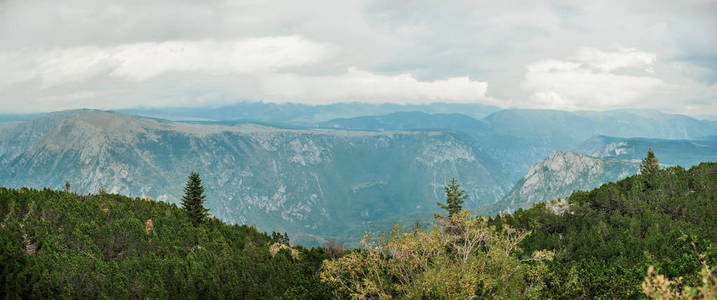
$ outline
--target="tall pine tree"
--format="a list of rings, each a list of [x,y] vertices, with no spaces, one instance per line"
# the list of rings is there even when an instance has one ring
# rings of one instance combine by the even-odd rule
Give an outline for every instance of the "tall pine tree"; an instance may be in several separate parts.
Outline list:
[[[641,174],[649,176],[656,173],[659,169],[659,164],[658,159],[655,155],[652,149],[649,149],[647,155],[642,161],[642,163],[640,167],[640,172]]]
[[[453,216],[454,214],[459,213],[462,209],[462,205],[464,201],[468,196],[465,191],[460,189],[460,185],[456,181],[454,177],[450,181],[449,185],[445,186],[444,188],[446,196],[446,204],[440,203],[439,201],[438,205],[449,212],[449,216]]]
[[[184,189],[185,193],[182,199],[182,206],[187,213],[193,225],[196,226],[202,223],[207,215],[209,210],[204,207],[203,205],[206,198],[199,174],[193,171],[189,176],[188,180]]]

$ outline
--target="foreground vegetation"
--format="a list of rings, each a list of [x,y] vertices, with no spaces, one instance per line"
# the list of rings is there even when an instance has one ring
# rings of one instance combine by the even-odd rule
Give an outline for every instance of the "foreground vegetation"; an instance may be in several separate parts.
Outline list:
[[[449,217],[437,217],[432,229],[404,231],[397,227],[385,237],[363,240],[365,251],[354,252],[337,260],[327,262],[321,277],[347,296],[358,298],[502,298],[553,298],[557,299],[598,298],[628,299],[648,296],[656,298],[689,298],[712,299],[717,296],[717,282],[714,271],[717,258],[717,163],[704,163],[689,170],[679,167],[657,170],[657,160],[648,156],[643,173],[618,182],[608,184],[589,192],[576,192],[568,198],[536,205],[530,209],[491,218],[471,217],[468,212],[456,212],[455,205],[450,205],[452,197],[447,189]]]
[[[364,238],[361,250],[291,247],[287,236],[275,233],[270,236],[245,225],[228,225],[209,216],[200,217],[174,205],[104,193],[86,196],[61,191],[0,188],[0,293],[8,298],[73,298],[287,298],[291,299],[354,298],[630,298],[714,298],[717,293],[715,274],[717,253],[717,163],[704,163],[689,170],[678,167],[663,169],[647,166],[643,173],[587,192],[577,192],[567,198],[537,205],[529,209],[490,218],[472,216],[460,206],[465,197],[455,181],[446,187],[446,216],[436,216],[434,224],[427,228],[402,229],[398,226],[384,236]],[[202,205],[184,205],[200,213]],[[194,198],[201,204],[201,191]]]
[[[616,298],[633,298],[642,296],[641,285],[651,265],[656,272],[671,278],[684,277],[679,286],[701,286],[700,272],[704,264],[715,266],[717,258],[717,163],[703,163],[689,170],[678,167],[672,167],[649,174],[636,175],[614,183],[606,184],[589,192],[576,192],[565,200],[539,204],[528,210],[520,210],[513,214],[493,218],[490,223],[499,226],[507,225],[531,232],[520,245],[526,253],[542,250],[555,251],[555,257],[541,277],[546,286],[544,296],[555,298],[597,297]]]
[[[329,291],[317,276],[322,261],[330,256],[321,249],[290,248],[257,231],[254,227],[243,225],[229,225],[209,217],[200,225],[195,227],[182,209],[165,203],[108,194],[84,196],[54,190],[12,189],[0,188],[0,293],[6,298],[146,298],[242,298],[247,299],[270,298],[329,298]]]

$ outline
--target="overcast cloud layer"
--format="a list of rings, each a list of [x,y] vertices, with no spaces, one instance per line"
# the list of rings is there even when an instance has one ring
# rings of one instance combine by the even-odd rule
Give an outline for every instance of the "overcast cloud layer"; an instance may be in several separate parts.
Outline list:
[[[294,102],[317,104],[355,101],[385,103],[475,102],[507,107],[582,110],[642,108],[695,115],[717,115],[717,1],[584,1],[491,2],[483,1],[226,1],[64,1],[0,0],[0,113],[22,113],[87,107],[104,109],[142,107],[225,105],[241,101]]]

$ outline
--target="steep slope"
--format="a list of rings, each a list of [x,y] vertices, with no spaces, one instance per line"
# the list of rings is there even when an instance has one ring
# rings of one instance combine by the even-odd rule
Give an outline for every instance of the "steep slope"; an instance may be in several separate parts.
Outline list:
[[[661,164],[670,165],[679,165],[685,167],[693,166],[705,161],[717,161],[717,140],[707,138],[691,140],[678,140],[635,138],[621,138],[602,136],[596,136],[579,145],[575,151],[597,157],[607,158],[608,157],[626,160],[637,160],[642,159],[649,149],[653,149],[658,157]]]
[[[151,196],[163,201],[178,202],[187,175],[192,171],[200,172],[205,183],[211,213],[230,223],[254,223],[262,230],[287,231],[304,243],[321,241],[321,236],[342,238],[347,228],[394,216],[423,211],[430,212],[436,209],[435,202],[443,199],[442,187],[452,175],[458,178],[470,195],[466,206],[472,208],[483,206],[501,198],[509,188],[506,172],[463,135],[438,131],[367,132],[355,131],[284,129],[245,123],[232,126],[180,123],[137,118],[119,114],[94,111],[82,111],[74,117],[61,120],[52,130],[25,133],[30,136],[41,136],[21,154],[11,157],[6,168],[0,171],[0,181],[11,187],[27,186],[61,188],[67,180],[77,192],[96,191],[100,189],[135,196]]]
[[[17,121],[5,123],[0,123],[0,167],[2,167],[10,161],[31,147],[35,143],[61,122],[66,119],[74,117],[88,111],[84,110],[75,110],[71,111],[49,113],[28,121]]]
[[[512,212],[519,208],[528,208],[533,204],[567,196],[578,190],[589,190],[605,183],[618,180],[637,173],[639,169],[639,162],[614,159],[602,159],[573,152],[561,151],[555,151],[544,160],[533,166],[502,200],[480,211],[485,214],[506,213]]]

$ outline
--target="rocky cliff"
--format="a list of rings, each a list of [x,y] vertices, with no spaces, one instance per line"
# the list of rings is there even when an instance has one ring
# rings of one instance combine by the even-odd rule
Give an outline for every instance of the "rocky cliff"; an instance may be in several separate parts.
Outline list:
[[[520,208],[527,208],[536,203],[568,196],[575,190],[589,190],[608,182],[616,181],[637,173],[639,169],[639,162],[634,161],[620,160],[612,158],[598,158],[573,152],[563,151],[554,151],[544,160],[534,165],[503,199],[481,210],[485,214],[508,213]]]

